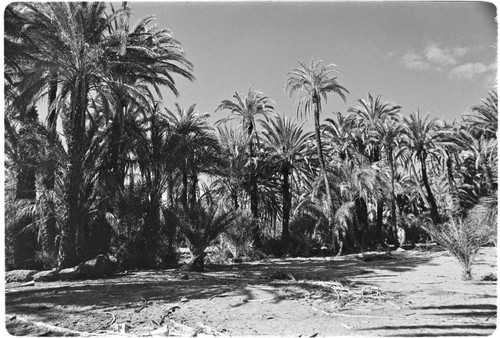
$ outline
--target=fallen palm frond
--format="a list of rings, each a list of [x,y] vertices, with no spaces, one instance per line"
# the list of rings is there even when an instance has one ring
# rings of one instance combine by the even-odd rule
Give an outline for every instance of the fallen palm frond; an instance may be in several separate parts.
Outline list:
[[[383,291],[376,287],[372,287],[368,286],[360,288],[356,287],[352,282],[334,280],[330,281],[293,280],[288,280],[284,281],[280,280],[269,283],[274,286],[285,287],[284,291],[293,299],[302,298],[307,298],[327,300],[331,300],[335,303],[334,307],[341,308],[345,307],[348,303],[352,303],[372,301],[381,301],[386,302],[390,299],[401,298],[401,293]]]

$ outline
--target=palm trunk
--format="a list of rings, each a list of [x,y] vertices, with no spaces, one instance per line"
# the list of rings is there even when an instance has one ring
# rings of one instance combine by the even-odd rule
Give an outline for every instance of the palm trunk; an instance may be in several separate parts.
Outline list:
[[[206,254],[204,251],[204,249],[199,249],[194,253],[195,257],[190,267],[192,271],[201,272],[205,271],[204,270],[204,262]]]
[[[45,255],[54,256],[56,248],[55,246],[56,230],[55,204],[53,199],[49,198],[47,202],[47,220],[40,225],[40,229],[42,240],[42,251]],[[52,135],[56,135],[56,109],[50,110],[50,109],[57,96],[57,74],[53,74],[53,79],[50,83],[48,97],[48,107],[50,112],[48,122],[48,127],[49,131]],[[53,192],[55,187],[55,165],[53,155],[49,149],[47,149],[49,154],[49,166],[44,170],[42,182],[44,190],[49,193]],[[53,147],[50,143],[48,147]]]
[[[60,268],[64,268],[76,265],[81,257],[80,247],[83,234],[86,226],[86,216],[81,195],[80,193],[84,183],[84,178],[82,166],[85,152],[85,117],[87,101],[88,86],[84,78],[78,80],[75,90],[72,94],[73,112],[72,116],[66,127],[66,133],[68,136],[68,146],[69,164],[67,181],[66,186],[67,191],[66,198],[66,208],[67,216],[61,230],[61,239],[59,251],[58,264]]]
[[[258,197],[258,189],[256,173],[256,165],[252,165],[250,175],[250,198],[251,210],[253,221],[253,236],[254,244],[257,248],[261,246],[261,240],[259,222]],[[255,157],[254,151],[253,144],[252,140],[250,140],[249,151],[250,149],[250,157],[253,158]]]
[[[389,154],[389,161],[391,173],[391,207],[392,225],[394,241],[394,248],[396,249],[403,243],[399,243],[399,238],[397,234],[397,217],[396,212],[395,189],[395,182],[394,167],[394,163],[392,155],[392,151]]]
[[[115,131],[115,135],[113,136],[111,153],[112,155],[112,161],[111,165],[113,169],[114,175],[116,179],[117,189],[123,189],[125,180],[125,166],[124,151],[123,147],[124,143],[123,139],[124,135],[124,109],[126,104],[127,103],[117,97],[117,102],[118,102],[116,114],[117,124]]]
[[[368,232],[368,208],[365,199],[361,197],[360,197],[355,200],[355,205],[357,218],[359,223],[360,223],[361,229],[360,239],[361,249],[363,250],[366,248]]]
[[[191,203],[191,208],[194,208],[197,200],[197,189],[198,179],[197,174],[193,172],[191,176],[191,182],[192,186],[191,191],[191,198],[190,205]]]
[[[421,164],[422,176],[423,183],[427,193],[427,196],[429,203],[431,215],[431,218],[434,224],[438,224],[439,220],[439,216],[436,202],[434,197],[428,180],[426,164],[425,165],[426,159],[426,155],[425,153],[421,155],[420,160]]]
[[[138,247],[140,260],[138,263],[140,267],[149,268],[155,268],[158,249],[158,243],[159,237],[158,230],[160,226],[160,220],[159,216],[160,210],[160,203],[157,197],[157,192],[152,189],[150,190],[148,208],[144,217],[144,224],[140,231],[139,240],[140,246]]]
[[[328,227],[332,232],[332,234],[336,234],[333,228],[333,200],[331,194],[330,187],[327,174],[325,161],[323,155],[321,138],[320,131],[320,122],[321,104],[319,96],[316,93],[313,98],[315,109],[314,113],[315,131],[317,149],[317,153],[320,164],[321,172],[323,176],[327,198],[328,210],[328,214],[326,215],[328,220]],[[333,239],[333,245],[338,241],[338,239]]]
[[[289,238],[289,223],[291,204],[291,197],[289,179],[290,170],[287,166],[282,169],[283,183],[282,187],[283,189],[283,214],[282,237],[282,242],[287,245]]]
[[[182,174],[182,184],[183,182],[182,188],[181,203],[184,210],[186,213],[188,206],[187,198],[188,184],[188,175],[186,169],[185,169]]]
[[[382,198],[378,198],[376,204],[377,204],[376,221],[376,227],[380,241],[381,245],[384,241],[383,237],[382,239],[383,229],[383,212],[384,202]]]

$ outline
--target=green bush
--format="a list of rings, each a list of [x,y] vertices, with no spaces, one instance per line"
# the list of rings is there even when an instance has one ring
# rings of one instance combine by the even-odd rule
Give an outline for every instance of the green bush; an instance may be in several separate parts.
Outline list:
[[[437,242],[458,260],[462,268],[462,276],[464,280],[468,280],[472,279],[472,267],[476,256],[482,246],[488,243],[491,237],[491,228],[481,223],[479,219],[475,218],[450,217],[448,221],[439,224],[435,224],[429,220],[423,224],[425,228],[434,240]]]

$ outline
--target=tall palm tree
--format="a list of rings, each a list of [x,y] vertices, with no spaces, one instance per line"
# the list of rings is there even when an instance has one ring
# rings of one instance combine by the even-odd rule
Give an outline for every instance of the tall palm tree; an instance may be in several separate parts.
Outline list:
[[[335,175],[335,180],[333,181],[335,196],[338,206],[335,216],[336,230],[341,235],[338,242],[339,246],[339,250],[337,254],[341,254],[343,243],[347,238],[353,243],[356,249],[360,249],[359,243],[362,249],[366,243],[368,227],[368,204],[371,198],[377,200],[383,194],[385,173],[383,169],[374,164],[370,164],[366,159],[362,158],[358,159],[337,160],[332,168]]]
[[[289,226],[290,214],[292,203],[292,194],[290,180],[294,172],[306,169],[306,152],[308,148],[308,141],[311,137],[313,133],[304,133],[302,127],[297,125],[292,121],[281,115],[278,115],[268,122],[262,122],[264,129],[263,134],[265,138],[266,151],[269,157],[268,159],[272,164],[278,168],[282,179],[282,239],[283,243],[287,243],[289,238]]]
[[[119,182],[123,182],[123,149],[122,145],[123,115],[128,102],[135,101],[145,106],[151,88],[159,94],[159,86],[165,86],[177,93],[172,74],[178,74],[192,80],[192,65],[187,61],[181,48],[169,31],[149,25],[151,18],[141,21],[138,26],[129,30],[127,16],[129,9],[124,5],[120,10],[107,13],[104,3],[29,3],[21,5],[26,9],[22,12],[29,24],[25,27],[36,47],[32,63],[23,73],[23,78],[17,86],[20,94],[15,103],[20,106],[35,102],[46,93],[45,88],[49,87],[49,116],[53,126],[57,115],[62,117],[64,135],[67,143],[69,158],[69,168],[66,191],[67,220],[62,228],[62,238],[60,250],[60,267],[72,265],[82,256],[81,238],[87,226],[84,205],[88,204],[79,193],[84,177],[82,166],[84,155],[92,142],[88,132],[93,123],[90,115],[97,100],[101,104],[99,108],[103,114],[108,114],[110,103],[115,112],[113,120],[119,128],[112,154],[111,161],[115,163],[114,169]]]
[[[245,170],[246,158],[245,153],[247,146],[247,135],[239,133],[234,129],[227,126],[218,126],[219,141],[221,148],[221,158],[223,161],[220,165],[215,175],[212,185],[212,192],[217,194],[223,200],[228,194],[232,205],[235,210],[239,209],[242,203],[240,191],[244,185],[244,181],[242,174]]]
[[[440,220],[438,210],[435,198],[430,185],[428,173],[428,161],[439,161],[439,156],[443,155],[442,148],[440,144],[441,136],[441,124],[436,118],[432,118],[427,114],[424,118],[419,111],[413,113],[408,117],[404,117],[404,137],[400,151],[402,155],[406,151],[405,161],[408,165],[412,160],[416,160],[420,163],[421,179],[426,191],[426,195],[430,210],[431,219],[436,225]]]
[[[181,204],[186,212],[188,209],[188,178],[191,178],[191,206],[194,206],[196,199],[196,194],[199,174],[210,172],[212,164],[218,159],[217,155],[220,149],[218,141],[212,129],[207,123],[208,114],[200,114],[195,110],[196,104],[191,105],[186,111],[177,103],[175,112],[167,109],[167,120],[170,125],[171,131],[171,135],[170,142],[174,148],[176,154],[181,162],[179,166],[182,176],[182,185]]]
[[[327,101],[327,95],[332,92],[338,94],[345,102],[348,90],[342,86],[337,81],[337,77],[332,75],[336,70],[336,65],[332,64],[322,65],[322,60],[314,61],[312,58],[309,65],[299,61],[300,67],[295,69],[287,74],[285,89],[290,97],[296,93],[299,95],[299,103],[297,106],[297,115],[308,115],[313,114],[314,117],[317,152],[321,170],[325,186],[328,204],[330,209],[329,211],[328,224],[330,229],[333,224],[332,214],[333,202],[331,194],[323,152],[320,127],[320,120],[322,100]]]
[[[351,159],[358,150],[356,146],[354,134],[356,132],[350,122],[348,117],[337,111],[335,119],[331,118],[326,118],[323,126],[324,132],[327,142],[325,148],[329,154],[339,157],[342,161]]]
[[[261,92],[257,90],[249,88],[247,95],[236,93],[233,96],[235,100],[223,100],[216,110],[216,112],[223,110],[229,110],[231,114],[227,117],[216,122],[217,124],[224,123],[234,120],[239,120],[242,130],[248,135],[248,142],[249,162],[252,166],[249,174],[251,211],[253,216],[255,229],[254,236],[254,244],[260,246],[260,238],[258,225],[259,213],[258,205],[259,201],[257,180],[256,175],[258,165],[255,150],[257,142],[256,122],[258,117],[267,118],[267,114],[271,113],[274,109],[274,102]]]
[[[129,113],[131,103],[142,106],[146,105],[153,90],[161,100],[160,86],[167,87],[177,98],[179,94],[174,81],[173,75],[179,75],[189,80],[193,80],[193,66],[187,59],[180,42],[173,38],[172,32],[168,29],[153,25],[154,16],[149,16],[141,20],[131,27],[129,23],[130,8],[124,2],[121,10],[115,12],[112,6],[110,7],[115,15],[110,32],[105,41],[105,55],[102,59],[103,67],[106,71],[102,86],[97,89],[105,104],[102,105],[104,113],[112,123],[114,144],[109,154],[114,163],[112,170],[117,180],[118,188],[122,188],[125,175],[123,162],[124,152],[123,147],[127,140],[123,138],[124,116]]]
[[[358,100],[360,106],[356,107],[352,107],[348,110],[351,114],[348,118],[353,127],[357,130],[357,138],[356,143],[361,153],[366,156],[369,162],[372,163],[379,161],[381,158],[381,148],[380,139],[374,138],[372,132],[377,125],[382,122],[389,119],[399,119],[401,107],[389,102],[382,102],[379,94],[375,99],[369,92],[367,100],[361,99]],[[377,228],[380,236],[382,228],[383,214],[383,199],[377,200]]]
[[[389,102],[381,102],[381,96],[379,95],[375,98],[370,94],[368,94],[368,100],[360,99],[358,101],[361,106],[348,108],[349,115],[348,119],[358,131],[357,135],[361,138],[361,141],[365,148],[361,149],[370,162],[373,163],[381,159],[379,140],[375,139],[370,136],[371,132],[379,123],[389,119],[400,119],[400,111],[401,107]]]
[[[140,231],[138,239],[139,247],[142,257],[142,264],[149,267],[154,266],[159,257],[162,230],[161,226],[162,202],[162,196],[166,190],[169,179],[173,172],[182,165],[182,157],[185,155],[177,151],[176,142],[173,142],[173,135],[168,115],[159,102],[156,102],[151,110],[143,112],[142,119],[138,122],[143,132],[134,139],[134,149],[137,163],[141,172],[147,194],[146,210],[144,214],[144,224]]]
[[[59,254],[60,267],[75,265],[83,254],[79,243],[85,227],[86,219],[82,213],[87,202],[81,194],[81,188],[84,178],[82,167],[84,156],[90,141],[86,135],[86,119],[89,95],[94,85],[99,82],[102,73],[99,64],[99,49],[102,44],[104,33],[110,24],[105,15],[105,4],[99,3],[26,3],[24,13],[31,25],[28,29],[32,34],[32,40],[36,42],[37,51],[33,65],[25,72],[19,87],[21,104],[33,103],[44,93],[43,89],[53,82],[56,73],[60,88],[59,96],[53,103],[63,115],[63,129],[67,144],[69,159],[66,193],[67,216],[66,221],[61,230],[61,242]]]
[[[386,120],[376,124],[371,134],[374,140],[379,143],[382,149],[385,153],[388,161],[391,175],[391,205],[392,227],[396,249],[399,245],[398,238],[396,235],[397,231],[396,198],[395,193],[395,180],[396,176],[395,169],[395,151],[399,144],[399,138],[403,131],[403,126],[398,120]]]

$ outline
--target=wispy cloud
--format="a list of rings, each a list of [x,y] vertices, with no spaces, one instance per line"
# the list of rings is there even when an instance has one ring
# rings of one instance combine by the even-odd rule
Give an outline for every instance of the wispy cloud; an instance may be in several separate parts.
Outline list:
[[[477,75],[496,73],[497,66],[495,62],[487,66],[480,62],[474,63],[470,62],[458,66],[453,68],[450,72],[450,78],[473,80]]]
[[[411,69],[418,70],[425,70],[430,68],[430,64],[429,63],[425,61],[423,57],[413,52],[409,52],[402,56],[401,61],[404,66]]]
[[[441,48],[437,43],[431,43],[427,45],[424,51],[424,55],[429,62],[435,65],[455,65],[458,63],[457,58],[465,55],[470,49],[458,46],[451,48]]]
[[[491,82],[491,78],[495,77],[497,68],[496,63],[486,65],[480,62],[465,62],[463,59],[464,56],[471,53],[472,49],[467,47],[459,46],[450,47],[446,46],[442,46],[434,42],[430,42],[419,52],[411,51],[401,56],[401,63],[406,67],[413,70],[422,71],[429,70],[448,73],[449,77],[456,79],[473,80],[481,76]]]

